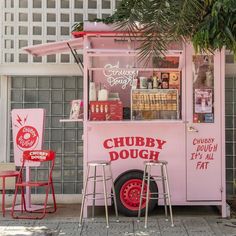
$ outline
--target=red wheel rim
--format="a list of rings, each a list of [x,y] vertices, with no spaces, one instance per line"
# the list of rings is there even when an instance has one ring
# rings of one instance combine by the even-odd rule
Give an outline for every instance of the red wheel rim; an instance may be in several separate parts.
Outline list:
[[[142,180],[140,179],[131,179],[126,182],[125,182],[120,191],[120,199],[123,205],[128,209],[133,211],[137,211],[139,207],[140,194],[141,192]],[[146,201],[147,200],[143,198],[142,200],[141,209],[145,207]],[[147,187],[146,183],[144,186],[144,193],[146,193]]]

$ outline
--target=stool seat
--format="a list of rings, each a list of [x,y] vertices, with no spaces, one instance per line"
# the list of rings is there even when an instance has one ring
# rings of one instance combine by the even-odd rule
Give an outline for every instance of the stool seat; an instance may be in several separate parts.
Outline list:
[[[162,198],[164,201],[165,212],[166,220],[168,215],[167,210],[167,205],[168,203],[171,222],[171,226],[174,227],[172,212],[171,200],[169,186],[167,170],[167,166],[168,162],[167,161],[159,160],[152,160],[150,161],[144,161],[144,168],[142,184],[139,206],[138,215],[138,222],[140,221],[141,209],[142,199],[146,199],[145,220],[145,222],[144,227],[147,228],[148,209],[148,205],[149,199],[155,199],[157,200]],[[150,182],[152,181],[161,181],[162,185],[162,192],[159,191],[155,193],[150,193],[150,188],[149,190]],[[151,175],[152,168],[156,167],[154,168],[160,168],[161,173],[157,175],[155,171],[155,175]],[[145,182],[147,185],[147,189],[145,193],[144,192],[144,188]]]
[[[85,199],[89,199],[86,197],[92,196],[92,216],[94,219],[94,216],[95,200],[99,200],[104,199],[105,204],[106,223],[106,227],[109,228],[108,209],[108,202],[107,204],[108,198],[109,198],[113,197],[117,221],[119,221],[118,216],[118,212],[117,208],[116,197],[113,178],[112,176],[111,163],[110,161],[98,160],[96,160],[94,161],[87,162],[87,171],[84,184],[84,188],[82,194],[82,200],[80,216],[79,221],[79,225],[80,227],[82,223],[83,213],[84,209]],[[99,193],[96,190],[96,183],[98,182],[102,182],[103,188],[103,193]],[[111,181],[112,189],[112,193],[108,193],[107,191],[107,187],[106,185],[108,181]],[[93,184],[93,188],[92,192],[88,193],[87,190],[88,182],[90,182]],[[108,168],[108,173],[109,171],[110,177],[106,176],[106,168]],[[90,169],[94,170],[92,175],[90,175]],[[102,197],[96,197],[102,194],[104,196]],[[98,171],[101,174],[97,174]]]
[[[148,166],[157,166],[162,165],[166,165],[169,163],[167,161],[159,160],[155,160],[151,161],[144,161],[144,164]]]
[[[106,166],[110,165],[110,161],[96,160],[98,161],[91,161],[86,164],[89,166],[94,166],[92,167],[99,166]]]

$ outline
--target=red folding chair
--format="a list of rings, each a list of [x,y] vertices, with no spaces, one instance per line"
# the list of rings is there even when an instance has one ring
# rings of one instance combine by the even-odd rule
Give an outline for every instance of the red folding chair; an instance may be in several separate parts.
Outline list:
[[[17,181],[15,185],[15,193],[13,201],[11,214],[13,218],[18,219],[43,219],[46,213],[53,213],[57,210],[56,203],[54,189],[52,178],[52,172],[54,167],[55,159],[55,152],[50,150],[28,150],[23,152],[23,160],[22,164]],[[50,165],[48,175],[48,180],[46,181],[35,181],[37,182],[30,181],[26,181],[25,178],[25,165],[27,161],[38,162],[42,163],[46,162],[50,163]],[[27,210],[25,198],[25,188],[28,187],[30,192],[32,187],[45,187],[45,190],[46,194],[44,203],[43,208],[43,210],[31,211]],[[15,214],[15,206],[19,188],[21,189],[21,214]],[[48,199],[48,195],[51,188],[52,193],[53,203],[53,208],[55,208],[51,211],[47,211],[48,205],[47,206]],[[28,214],[24,214],[24,212],[31,213],[38,213],[36,217]]]

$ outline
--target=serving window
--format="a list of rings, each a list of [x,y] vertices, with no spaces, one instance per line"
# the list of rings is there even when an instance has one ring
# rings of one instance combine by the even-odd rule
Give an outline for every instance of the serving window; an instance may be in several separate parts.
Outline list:
[[[88,61],[87,69],[89,90],[88,102],[89,106],[89,120],[94,121],[127,120],[181,120],[181,84],[182,76],[180,66],[180,54],[168,54],[162,59],[153,58],[146,65],[138,60],[137,52],[131,47],[134,43],[125,40],[117,42],[119,47],[109,46],[109,40],[101,42],[100,46],[99,41],[96,37],[96,40],[89,43],[90,47],[87,51]],[[117,43],[114,39],[110,39],[113,44]],[[104,48],[104,42],[108,44],[107,48]]]

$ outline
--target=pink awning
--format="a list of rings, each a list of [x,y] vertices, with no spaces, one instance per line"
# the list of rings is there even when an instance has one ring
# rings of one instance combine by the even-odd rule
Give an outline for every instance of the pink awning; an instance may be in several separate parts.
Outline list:
[[[37,45],[23,48],[23,50],[24,50],[31,54],[35,56],[41,56],[59,53],[66,52],[70,51],[70,46],[72,50],[73,49],[83,49],[83,38],[75,38],[77,39],[72,39],[64,41],[55,42]]]

